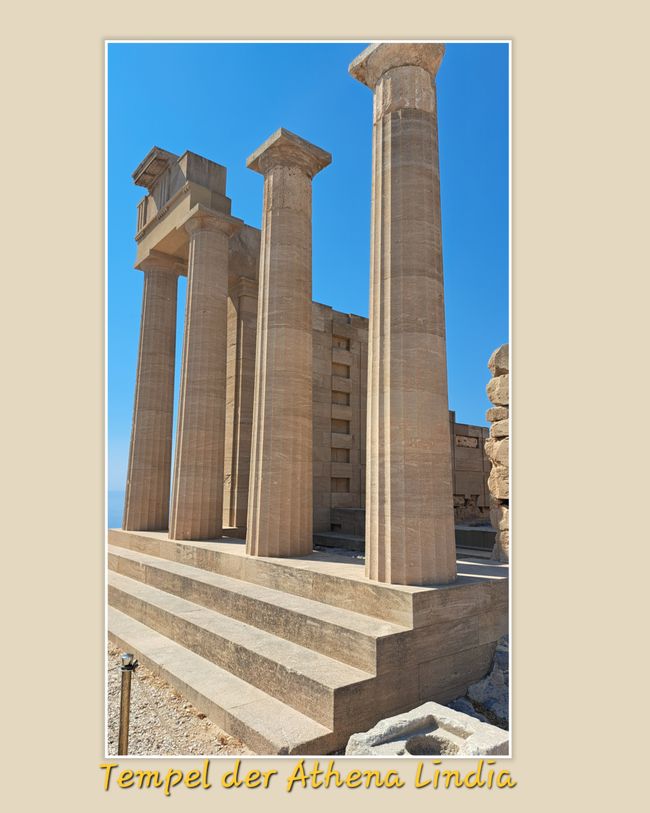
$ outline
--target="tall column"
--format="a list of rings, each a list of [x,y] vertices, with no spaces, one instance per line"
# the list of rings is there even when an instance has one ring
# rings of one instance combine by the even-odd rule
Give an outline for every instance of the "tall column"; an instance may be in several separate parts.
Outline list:
[[[243,222],[224,214],[219,214],[199,207],[185,224],[189,237],[188,278],[182,363],[169,537],[173,539],[210,539],[221,535],[222,527],[225,411],[226,353],[228,276],[228,239]]]
[[[163,530],[168,528],[170,487],[176,329],[177,281],[183,265],[176,258],[153,252],[139,267],[144,273],[144,284],[134,408],[122,528],[126,530]]]
[[[451,583],[456,577],[456,565],[447,383],[435,77],[445,49],[442,44],[373,44],[350,65],[351,74],[374,91],[373,164],[370,321],[369,332],[366,500],[366,575],[375,581],[414,585]]]
[[[313,520],[312,445],[312,376],[311,183],[313,176],[331,162],[330,154],[285,130],[279,129],[248,159],[247,166],[265,176],[259,281],[253,423],[247,533],[247,553],[262,556],[290,556],[311,553]]]
[[[241,276],[230,292],[228,307],[228,346],[225,447],[224,496],[223,526],[242,528],[247,524],[248,497],[255,369],[255,355],[258,282]]]

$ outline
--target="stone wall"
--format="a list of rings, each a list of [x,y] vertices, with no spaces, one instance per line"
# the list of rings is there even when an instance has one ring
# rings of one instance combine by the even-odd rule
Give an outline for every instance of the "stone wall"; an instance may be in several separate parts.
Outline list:
[[[497,533],[493,556],[504,563],[509,561],[509,378],[509,344],[504,344],[495,350],[488,361],[488,366],[493,376],[487,386],[487,395],[493,406],[487,411],[486,418],[491,424],[488,438],[485,443],[485,451],[492,464],[488,482],[490,493],[490,519]]]

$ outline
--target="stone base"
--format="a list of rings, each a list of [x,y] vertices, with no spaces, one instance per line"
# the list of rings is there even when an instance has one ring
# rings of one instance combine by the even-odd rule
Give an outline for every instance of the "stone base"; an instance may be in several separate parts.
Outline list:
[[[108,556],[109,636],[165,678],[220,727],[239,738],[258,754],[326,754],[344,747],[351,734],[368,729],[384,717],[406,711],[428,700],[445,702],[459,696],[488,672],[497,642],[508,626],[507,566],[477,561],[458,562],[459,576],[454,584],[442,587],[414,587],[374,583],[365,578],[363,559],[335,552],[322,552],[291,560],[246,556],[244,540],[225,538],[203,542],[169,540],[164,532],[129,532],[110,529]]]

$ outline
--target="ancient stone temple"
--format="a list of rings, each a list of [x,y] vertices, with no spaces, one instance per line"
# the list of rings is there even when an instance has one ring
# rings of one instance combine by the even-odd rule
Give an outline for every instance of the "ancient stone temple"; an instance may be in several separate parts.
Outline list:
[[[178,156],[155,146],[132,175],[147,192],[138,206],[136,268],[145,274],[133,424],[123,527],[109,530],[109,634],[160,674],[216,722],[260,753],[327,753],[343,747],[350,734],[427,700],[442,702],[460,695],[489,668],[498,638],[507,630],[507,566],[484,560],[457,560],[453,523],[488,519],[490,462],[483,451],[488,429],[459,424],[448,410],[437,144],[436,72],[445,51],[440,44],[371,45],[349,69],[374,92],[374,156],[370,320],[311,302],[311,199],[318,194],[319,173],[337,158],[288,130],[277,130],[246,162],[264,178],[261,232],[234,216],[226,188],[226,168],[190,152]],[[178,276],[188,276],[179,393],[173,393]],[[352,557],[343,547],[366,553]],[[172,459],[175,402],[175,451]]]

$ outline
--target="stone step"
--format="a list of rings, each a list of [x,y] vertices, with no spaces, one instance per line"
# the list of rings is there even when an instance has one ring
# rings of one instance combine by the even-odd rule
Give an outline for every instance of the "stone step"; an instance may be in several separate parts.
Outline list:
[[[250,684],[310,717],[330,729],[338,731],[346,728],[355,695],[374,679],[371,674],[207,608],[115,572],[108,572],[108,597],[111,605],[212,662]]]
[[[308,557],[281,558],[245,556],[245,541],[223,538],[207,541],[182,541],[170,540],[165,532],[130,532],[117,529],[108,529],[108,541],[110,545],[189,565],[201,569],[309,599],[407,627],[413,626],[414,610],[414,594],[421,592],[422,588],[393,585],[371,582],[366,579],[363,560],[329,551],[315,553]]]
[[[108,546],[108,565],[111,570],[238,620],[254,625],[258,628],[373,674],[385,668],[392,668],[395,658],[391,656],[396,645],[395,636],[405,631],[405,627],[305,598],[183,564],[114,546]]]
[[[258,754],[302,754],[324,755],[335,748],[332,731],[285,704],[113,607],[108,607],[108,636],[118,647],[135,654],[139,662],[164,679],[223,730],[243,741]]]

